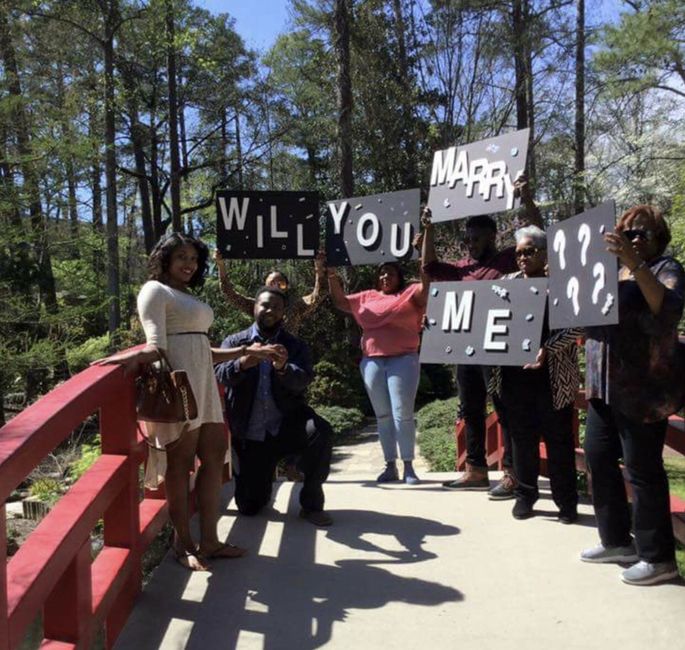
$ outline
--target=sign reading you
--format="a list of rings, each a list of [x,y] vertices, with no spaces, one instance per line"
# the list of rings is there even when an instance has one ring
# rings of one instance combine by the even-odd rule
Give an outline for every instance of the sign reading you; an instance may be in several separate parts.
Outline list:
[[[552,226],[547,231],[549,278],[549,315],[550,329],[585,326],[609,325],[618,323],[618,265],[617,258],[607,250],[602,234],[613,231],[615,224],[615,205],[610,201]]]
[[[444,282],[431,283],[426,314],[428,325],[423,334],[419,361],[425,363],[448,363],[472,365],[503,365],[520,366],[534,362],[540,346],[547,293],[547,278]]]
[[[271,192],[219,190],[216,197],[217,217],[217,246],[224,258],[255,259],[277,259],[312,258],[319,248],[319,201],[317,192]]]
[[[512,209],[518,205],[519,200],[514,197],[514,181],[525,169],[528,145],[529,129],[523,130],[461,146],[455,146],[435,152],[431,173],[428,206],[432,212],[432,222],[448,221],[483,214],[490,214]]]
[[[412,246],[412,240],[419,229],[420,213],[420,189],[413,189],[328,202],[328,213],[326,219],[326,249],[327,261],[330,266],[376,264],[386,261],[403,261],[419,256]]]

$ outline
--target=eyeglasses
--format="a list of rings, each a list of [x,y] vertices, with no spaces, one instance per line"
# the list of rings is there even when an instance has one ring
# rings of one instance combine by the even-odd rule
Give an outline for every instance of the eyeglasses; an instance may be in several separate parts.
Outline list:
[[[532,247],[517,249],[515,253],[516,258],[527,257],[531,257],[535,255],[539,252],[539,249]]]
[[[632,242],[636,238],[642,241],[651,241],[654,237],[654,233],[652,230],[640,229],[627,229],[623,230],[623,234]]]

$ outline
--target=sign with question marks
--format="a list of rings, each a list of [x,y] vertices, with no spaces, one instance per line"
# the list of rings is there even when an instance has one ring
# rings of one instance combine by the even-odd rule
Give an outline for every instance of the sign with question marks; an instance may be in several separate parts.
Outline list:
[[[607,251],[603,235],[614,230],[615,222],[615,206],[612,200],[550,227],[547,232],[549,279],[549,323],[551,329],[586,326],[610,325],[618,323],[618,265],[616,256]]]
[[[326,249],[327,263],[332,266],[376,264],[388,261],[405,261],[418,257],[418,253],[412,245],[414,235],[419,231],[420,211],[420,189],[413,189],[327,202],[328,212],[326,216]]]
[[[431,283],[426,314],[427,324],[423,332],[420,357],[422,363],[448,363],[472,365],[502,365],[521,366],[535,361],[540,346],[547,294],[548,278],[443,282]]]
[[[314,257],[319,247],[319,200],[317,192],[290,192],[218,190],[216,198],[217,218],[217,246],[224,258],[257,259],[289,259]]]
[[[465,145],[452,147],[434,152],[427,207],[431,209],[433,222],[449,221],[484,214],[491,214],[512,209],[518,206],[520,200],[514,197],[514,181],[525,170],[529,133],[529,128]]]

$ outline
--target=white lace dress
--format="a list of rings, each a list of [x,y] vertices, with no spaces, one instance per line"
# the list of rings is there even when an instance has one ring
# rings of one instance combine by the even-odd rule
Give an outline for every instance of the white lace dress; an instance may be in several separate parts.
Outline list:
[[[138,312],[146,337],[147,344],[155,345],[165,351],[173,370],[186,370],[198,407],[198,415],[194,420],[178,423],[141,423],[145,430],[150,445],[145,477],[145,487],[156,488],[163,479],[166,469],[166,454],[163,450],[168,445],[179,439],[184,432],[198,428],[205,423],[224,423],[222,408],[213,368],[210,343],[206,333],[213,321],[213,309],[190,294],[173,288],[160,282],[152,280],[145,283],[138,296],[137,303]]]

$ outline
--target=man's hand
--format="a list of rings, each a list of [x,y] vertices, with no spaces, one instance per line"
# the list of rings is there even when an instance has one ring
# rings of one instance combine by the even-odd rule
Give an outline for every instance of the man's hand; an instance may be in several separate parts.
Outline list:
[[[421,224],[425,231],[433,228],[432,219],[432,211],[426,206],[424,206],[420,218]]]
[[[517,177],[514,182],[514,198],[520,198],[523,202],[527,202],[532,199],[530,192],[530,187],[527,175],[525,172],[521,172]]]
[[[278,344],[271,346],[274,349],[271,358],[273,368],[278,371],[282,370],[285,366],[287,362],[288,358],[288,351],[283,345]]]

